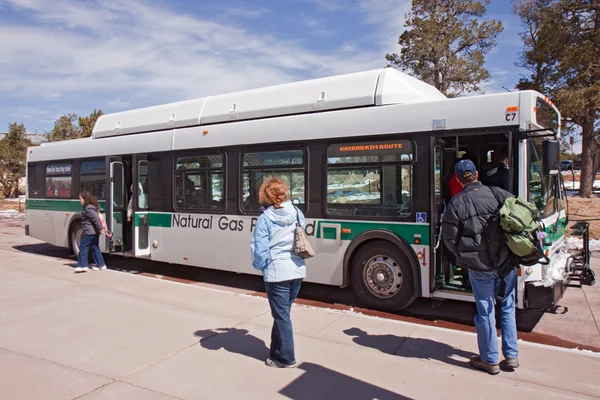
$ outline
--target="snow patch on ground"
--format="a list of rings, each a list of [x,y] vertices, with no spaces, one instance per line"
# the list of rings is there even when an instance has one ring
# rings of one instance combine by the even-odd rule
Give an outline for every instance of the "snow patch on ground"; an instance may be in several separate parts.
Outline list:
[[[583,248],[583,241],[581,238],[573,237],[569,237],[567,238],[566,239],[566,246],[568,250],[582,250]],[[600,240],[590,240],[590,251],[593,251],[600,252]]]
[[[565,188],[567,191],[574,190],[579,190],[580,188],[580,182],[578,181],[565,181],[564,184]],[[598,191],[600,187],[600,180],[595,180],[593,184],[594,191]]]
[[[0,211],[0,220],[5,219],[22,219],[24,218],[24,214],[20,213],[18,210],[10,209],[8,210],[4,210]]]

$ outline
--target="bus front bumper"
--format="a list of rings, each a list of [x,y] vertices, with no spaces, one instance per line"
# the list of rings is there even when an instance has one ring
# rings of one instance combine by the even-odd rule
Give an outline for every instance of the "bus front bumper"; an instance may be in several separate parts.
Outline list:
[[[532,283],[527,283],[525,288],[526,294],[526,309],[535,310],[554,310],[558,305],[558,303],[563,296],[571,280],[567,279],[566,280],[556,281],[550,286],[544,286],[542,285],[536,286]]]

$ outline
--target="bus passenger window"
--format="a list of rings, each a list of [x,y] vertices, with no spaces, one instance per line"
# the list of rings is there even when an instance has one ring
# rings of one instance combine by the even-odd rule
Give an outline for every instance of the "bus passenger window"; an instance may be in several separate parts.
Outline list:
[[[328,147],[327,182],[327,210],[330,215],[345,216],[401,217],[408,217],[412,211],[412,171],[413,147],[412,142],[404,140],[391,140],[362,143],[342,144],[335,144]]]
[[[242,210],[249,212],[256,212],[261,210],[265,205],[259,204],[258,197],[258,193],[261,186],[265,179],[274,176],[279,176],[290,189],[290,200],[301,210],[305,211],[306,176],[305,178],[306,169],[304,162],[304,151],[300,149],[292,150],[244,153],[242,199]]]
[[[97,199],[102,200],[106,199],[106,169],[104,160],[97,160],[93,161],[85,161],[80,164],[80,187],[81,191],[87,191],[94,195]]]
[[[69,164],[48,164],[46,167],[46,184],[45,193],[47,198],[71,198],[72,194],[72,164],[68,163]]]
[[[219,154],[216,155],[209,155],[189,157],[178,157],[176,160],[175,183],[175,205],[177,209],[202,210],[202,209],[216,211],[224,209],[224,178],[223,155]]]

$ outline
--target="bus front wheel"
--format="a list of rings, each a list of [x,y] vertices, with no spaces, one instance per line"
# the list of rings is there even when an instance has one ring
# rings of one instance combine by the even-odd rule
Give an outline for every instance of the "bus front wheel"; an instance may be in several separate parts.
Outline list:
[[[78,221],[71,226],[70,233],[70,239],[71,249],[74,255],[77,257],[79,256],[79,244],[84,232],[81,223]]]
[[[402,250],[386,241],[369,242],[358,250],[352,261],[351,278],[353,289],[359,298],[370,307],[383,310],[392,311],[400,310],[411,304],[416,298],[414,283],[414,273],[406,255]]]

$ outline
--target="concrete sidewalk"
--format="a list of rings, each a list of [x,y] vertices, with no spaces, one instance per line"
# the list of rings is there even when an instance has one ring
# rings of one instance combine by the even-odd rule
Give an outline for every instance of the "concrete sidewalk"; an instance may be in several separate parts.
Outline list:
[[[362,316],[357,314],[295,306],[293,312],[298,369],[272,369],[263,365],[268,353],[271,319],[266,299],[109,271],[76,274],[60,260],[28,254],[0,250],[0,398],[9,400],[24,399],[270,399],[380,399],[480,398],[491,399],[521,398],[536,399],[560,398],[577,399],[600,398],[600,355],[521,343],[521,369],[493,376],[471,369],[467,359],[476,352],[476,340],[473,334]]]

